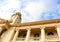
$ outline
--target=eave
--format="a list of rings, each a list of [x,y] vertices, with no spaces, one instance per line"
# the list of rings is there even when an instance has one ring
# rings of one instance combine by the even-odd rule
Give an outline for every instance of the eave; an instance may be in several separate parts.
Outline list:
[[[17,24],[10,24],[10,26],[26,26],[37,25],[49,24],[54,23],[60,23],[60,19],[54,19],[52,20],[48,20],[40,21],[30,22]]]

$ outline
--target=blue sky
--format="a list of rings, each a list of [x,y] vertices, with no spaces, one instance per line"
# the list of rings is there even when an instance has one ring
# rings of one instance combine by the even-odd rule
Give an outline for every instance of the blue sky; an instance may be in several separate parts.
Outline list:
[[[22,17],[22,22],[29,22],[36,21],[47,20],[60,18],[60,0],[0,0],[0,17],[5,19],[9,19],[12,14],[14,14],[14,13],[19,11],[20,13],[21,11]]]

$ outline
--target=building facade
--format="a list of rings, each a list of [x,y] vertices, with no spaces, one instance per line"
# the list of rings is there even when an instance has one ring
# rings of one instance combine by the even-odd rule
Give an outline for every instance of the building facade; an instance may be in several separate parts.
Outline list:
[[[16,14],[12,15],[10,20],[8,20],[0,19],[0,42],[60,42],[60,19],[48,20],[43,21],[29,22],[25,23],[21,23],[21,15],[18,11]]]

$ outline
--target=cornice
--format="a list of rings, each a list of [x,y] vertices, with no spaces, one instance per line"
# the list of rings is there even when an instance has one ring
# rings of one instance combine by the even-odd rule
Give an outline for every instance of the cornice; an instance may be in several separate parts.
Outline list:
[[[12,24],[12,22],[7,20],[5,21],[0,21],[0,24],[5,24],[9,27],[16,27],[20,26],[18,27],[22,26],[26,26],[37,25],[41,25],[54,23],[60,23],[60,19],[54,19],[52,20],[45,20],[41,21],[29,22],[24,23]]]

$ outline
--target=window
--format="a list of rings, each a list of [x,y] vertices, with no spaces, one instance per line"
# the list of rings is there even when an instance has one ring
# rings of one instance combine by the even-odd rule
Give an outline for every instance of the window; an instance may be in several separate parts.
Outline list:
[[[39,37],[39,33],[37,33],[33,35],[35,36],[33,37]]]
[[[33,35],[35,36],[33,37],[37,37],[33,39],[35,40],[39,40],[39,33],[37,33]]]
[[[27,37],[26,36],[26,34],[23,34],[23,38]]]
[[[54,35],[54,33],[52,32],[48,32],[47,36],[48,35]]]
[[[19,31],[18,37],[20,37],[20,33]]]

